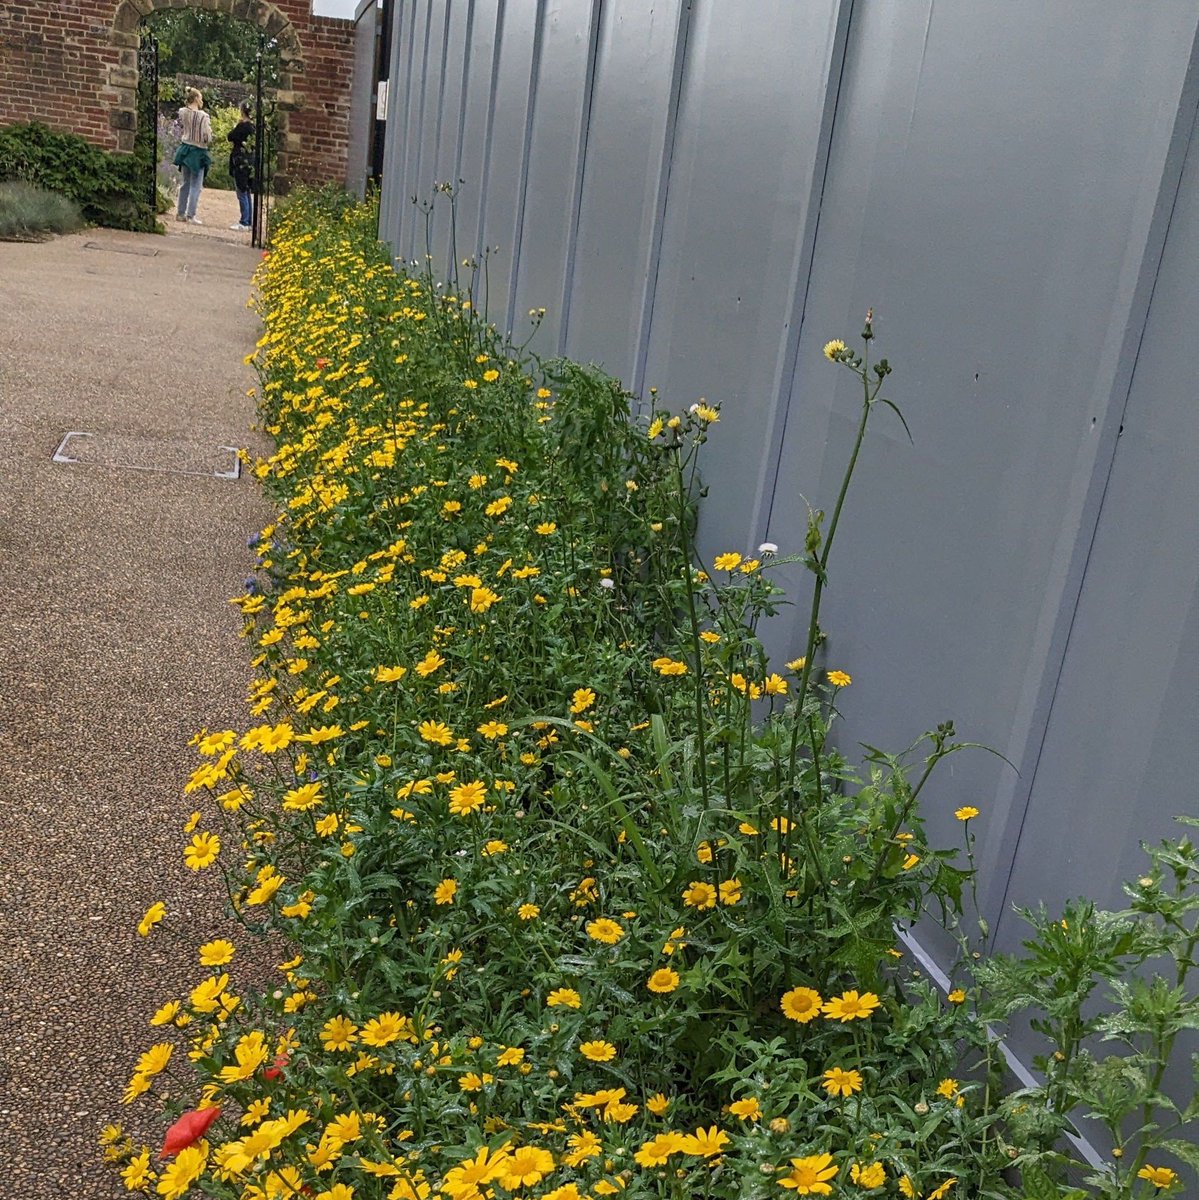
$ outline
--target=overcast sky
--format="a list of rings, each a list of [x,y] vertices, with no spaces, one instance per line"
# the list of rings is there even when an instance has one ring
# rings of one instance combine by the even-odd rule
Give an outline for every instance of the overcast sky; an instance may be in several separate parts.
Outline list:
[[[353,18],[358,0],[313,0],[312,10],[316,15],[346,18]]]

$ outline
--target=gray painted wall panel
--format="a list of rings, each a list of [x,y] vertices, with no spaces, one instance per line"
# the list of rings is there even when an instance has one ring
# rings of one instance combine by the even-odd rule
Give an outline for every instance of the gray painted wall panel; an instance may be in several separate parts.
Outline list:
[[[377,42],[379,30],[379,11],[375,0],[364,0],[356,16],[352,86],[352,96],[346,184],[347,188],[360,198],[365,194],[366,181],[370,176],[372,165],[369,161],[370,137],[375,115],[374,90]]]
[[[785,0],[761,4],[760,20],[746,21],[744,6],[735,0],[718,0],[695,8],[692,17],[646,357],[645,381],[683,407],[702,398],[723,404],[725,415],[705,472],[712,478],[734,463],[738,470],[761,453],[761,428],[777,384],[775,368],[785,334],[782,320],[793,292],[797,245],[805,223],[836,9],[835,2],[796,5]],[[745,548],[747,515],[730,494],[704,513],[705,541],[712,548]]]
[[[471,30],[475,4],[469,0],[464,4],[450,5],[447,10],[449,20],[436,161],[438,182],[454,183],[458,180],[459,147],[463,122],[465,94],[465,72],[468,68]],[[451,219],[448,205],[439,204],[434,212],[433,231],[433,254],[438,263],[449,263],[455,258],[451,244]]]
[[[583,361],[595,361],[625,381],[633,378],[641,320],[641,305],[650,271],[657,191],[668,121],[672,74],[681,4],[675,0],[646,7],[605,3],[603,7],[578,222],[574,269],[570,282],[568,327],[564,351]]]
[[[600,0],[548,0],[543,17],[541,62],[517,252],[519,263],[512,303],[514,329],[528,330],[527,311],[542,306],[548,310],[535,344],[551,352],[559,347],[565,274],[575,213],[575,193],[579,167],[583,117],[589,97],[593,13]]]
[[[510,289],[515,270],[513,256],[518,234],[526,161],[526,133],[535,106],[536,56],[540,42],[540,19],[544,0],[521,0],[518,4],[510,1],[504,11],[501,50],[496,79],[493,121],[481,223],[484,245],[493,248],[489,272],[488,317],[503,329],[511,328]]]
[[[898,3],[865,6],[853,20],[770,535],[786,549],[799,537],[799,492],[828,508],[848,452],[860,392],[819,354],[827,337],[856,338],[867,306],[877,308],[880,352],[901,368],[888,394],[905,408],[917,445],[883,413],[865,449],[834,566],[829,619],[832,658],[864,684],[859,695],[846,694],[846,740],[900,747],[949,715],[966,736],[995,747],[1022,764],[1032,731],[1029,698],[1051,666],[1049,632],[1063,598],[1063,574],[1082,530],[1080,504],[1093,470],[1102,420],[1163,168],[1195,21],[1182,4],[1145,10],[1112,9],[1105,21],[1062,22],[1037,3],[964,8]],[[934,836],[955,837],[952,807],[970,801],[984,810],[983,845],[995,845],[1007,814],[999,811],[1008,769],[982,755],[958,757],[931,790]],[[801,640],[798,619],[774,644],[789,648]],[[1146,61],[1159,65],[1152,89],[1145,84]]]
[[[881,412],[866,445],[844,520],[827,603],[828,663],[851,671],[842,738],[898,748],[944,718],[1017,761],[1021,776],[983,753],[951,759],[929,791],[933,837],[957,838],[953,807],[978,804],[991,919],[1008,903],[1089,890],[1136,867],[1135,836],[1158,836],[1186,797],[1186,751],[1196,728],[1199,549],[1189,535],[1197,430],[1185,384],[1186,320],[1195,309],[1197,167],[1192,163],[1170,216],[1199,94],[1194,0],[1127,5],[1114,0],[992,0],[957,6],[925,0],[757,0],[751,11],[732,0],[603,0],[594,24],[592,0],[475,0],[469,68],[459,61],[462,0],[434,0],[434,24],[452,9],[438,154],[414,157],[441,59],[424,63],[427,0],[402,0],[394,62],[413,57],[403,121],[390,125],[383,231],[406,256],[411,230],[398,201],[446,176],[447,116],[465,76],[458,172],[463,178],[462,244],[493,244],[490,317],[501,324],[539,304],[552,313],[534,348],[599,361],[633,384],[655,384],[677,409],[703,396],[724,406],[705,458],[713,493],[700,527],[705,552],[754,549],[765,536],[791,551],[802,539],[806,501],[830,508],[852,438],[859,394],[820,354],[829,337],[856,340],[867,306],[876,308],[877,349],[899,368],[887,394],[905,408],[917,444]],[[791,658],[801,647],[807,580],[795,577],[798,606],[766,630],[771,652]],[[1055,830],[1080,829],[1077,849],[1063,856]],[[1150,526],[1171,544],[1168,556],[1143,532]]]

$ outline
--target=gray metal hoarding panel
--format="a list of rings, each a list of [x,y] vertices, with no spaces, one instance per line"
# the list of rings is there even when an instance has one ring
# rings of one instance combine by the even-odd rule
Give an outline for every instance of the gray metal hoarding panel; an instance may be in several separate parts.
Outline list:
[[[380,199],[380,235],[396,249],[404,204],[403,161],[409,81],[408,56],[414,0],[394,0],[391,46],[386,50],[390,71],[383,165],[383,175]]]
[[[562,305],[574,231],[586,140],[586,126],[598,39],[600,0],[548,0],[544,8],[536,109],[533,114],[528,164],[514,253],[518,269],[512,284],[511,306],[516,331],[528,329],[528,309],[543,307],[548,311],[532,345],[545,354],[558,352]]]
[[[459,150],[462,133],[466,87],[466,73],[469,69],[472,31],[475,5],[474,0],[449,5],[445,61],[438,133],[437,168],[437,182],[456,184],[458,177]],[[452,279],[451,224],[449,206],[441,202],[435,209],[433,228],[434,271]]]
[[[475,0],[469,48],[469,69],[466,73],[461,142],[455,168],[455,179],[461,180],[458,216],[458,242],[462,256],[475,254],[481,246],[480,208],[484,190],[484,175],[487,148],[490,144],[493,115],[493,82],[501,45],[499,34],[502,27],[503,0]]]
[[[1042,685],[1051,675],[1077,547],[1088,535],[1084,507],[1127,336],[1135,310],[1196,20],[1193,4],[1047,6],[1035,1],[954,7],[904,1],[856,7],[835,125],[800,352],[768,533],[787,551],[803,536],[802,494],[829,509],[849,450],[861,390],[820,356],[826,338],[856,339],[867,305],[878,310],[876,353],[887,354],[900,370],[888,394],[905,408],[917,444],[884,412],[868,438],[833,564],[829,597],[830,663],[860,677],[861,691],[844,693],[846,748],[860,738],[894,749],[949,715],[962,733],[1008,754],[1027,773]],[[983,809],[983,846],[1004,846],[1016,819],[1008,769],[982,753],[954,759],[929,791],[934,838],[955,838],[954,806],[973,802]],[[793,651],[803,640],[798,618],[776,648]],[[1002,854],[989,861],[991,879],[1006,878]]]
[[[483,170],[481,227],[484,244],[492,249],[486,298],[488,318],[503,330],[511,328],[510,294],[515,269],[514,258],[528,157],[530,127],[535,106],[541,39],[541,15],[545,0],[509,0],[503,15],[500,52],[494,85],[492,128]]]
[[[761,452],[761,431],[779,389],[778,368],[785,347],[787,315],[795,293],[795,273],[812,192],[814,167],[840,6],[834,0],[798,5],[786,0],[761,0],[751,21],[738,0],[713,0],[692,11],[650,319],[642,333],[645,367],[635,373],[634,382],[659,387],[668,403],[684,407],[702,398],[724,406],[720,438],[712,441],[704,474],[738,481],[703,514],[705,541],[710,547],[744,549],[747,514],[731,493],[746,493],[744,473]]]
[[[645,294],[654,248],[656,205],[671,110],[672,81],[680,69],[685,32],[679,21],[689,14],[679,0],[647,5],[603,3],[572,263],[563,315],[566,326],[564,351],[583,361],[595,361],[625,381],[632,381]]]
[[[448,25],[453,0],[430,0],[424,66],[422,77],[422,100],[419,112],[419,129],[416,158],[409,176],[409,193],[417,198],[418,206],[413,215],[412,235],[409,244],[409,257],[423,265],[431,247],[425,216],[419,206],[431,202],[435,183],[440,179],[438,159],[440,121],[443,107]]]
[[[1069,898],[1085,893],[1113,908],[1126,905],[1119,883],[1143,875],[1148,862],[1138,843],[1181,836],[1174,815],[1199,816],[1189,749],[1199,742],[1199,406],[1195,401],[1195,267],[1199,260],[1199,141],[1192,141],[1177,197],[1126,406],[1120,410],[1117,443],[1037,770],[1008,894],[1022,903],[1041,897],[1054,912]],[[1021,923],[1005,915],[998,934],[1008,946],[1019,942]]]
[[[370,0],[357,15],[354,38],[354,52],[351,113],[346,185],[350,191],[360,198],[365,194],[365,185],[372,166],[368,161],[371,128],[375,118],[375,99],[374,94],[376,51],[379,23],[379,15],[375,0]]]

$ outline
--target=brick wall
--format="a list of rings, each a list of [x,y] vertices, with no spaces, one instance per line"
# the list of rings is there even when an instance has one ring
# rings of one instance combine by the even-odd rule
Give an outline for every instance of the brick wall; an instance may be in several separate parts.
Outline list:
[[[280,41],[281,73],[278,99],[284,136],[278,166],[280,181],[343,182],[347,173],[354,22],[312,16],[308,0],[59,0],[52,4],[0,4],[0,126],[36,120],[62,131],[76,132],[108,150],[131,152],[136,130],[137,44],[140,19],[158,9],[192,7],[219,11],[253,24]]]

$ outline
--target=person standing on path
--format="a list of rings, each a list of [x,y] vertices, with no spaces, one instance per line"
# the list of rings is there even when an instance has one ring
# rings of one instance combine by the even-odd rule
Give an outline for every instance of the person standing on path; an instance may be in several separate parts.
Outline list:
[[[240,222],[231,226],[232,231],[248,232],[252,226],[252,199],[251,195],[253,163],[253,157],[247,145],[248,140],[254,135],[255,127],[251,117],[254,108],[248,100],[240,105],[240,119],[227,136],[232,145],[229,166],[240,208]]]
[[[203,224],[195,215],[206,172],[211,168],[212,160],[208,148],[211,142],[211,123],[208,114],[203,111],[203,96],[199,90],[189,87],[186,93],[187,105],[179,110],[182,140],[173,160],[182,173],[182,182],[179,194],[176,221]]]

